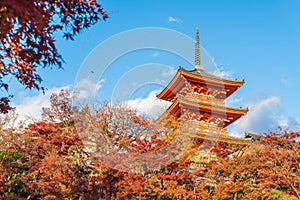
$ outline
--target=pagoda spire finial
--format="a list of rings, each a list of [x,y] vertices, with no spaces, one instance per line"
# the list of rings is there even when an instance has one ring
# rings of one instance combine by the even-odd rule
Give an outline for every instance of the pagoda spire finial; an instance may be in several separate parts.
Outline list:
[[[200,65],[200,47],[199,36],[199,32],[197,27],[196,30],[196,37],[195,52],[195,65],[194,69],[196,70],[200,70],[203,69]]]

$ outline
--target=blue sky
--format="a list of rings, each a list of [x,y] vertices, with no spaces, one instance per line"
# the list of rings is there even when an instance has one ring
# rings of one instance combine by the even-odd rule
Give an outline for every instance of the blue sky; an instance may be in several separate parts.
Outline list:
[[[43,79],[43,85],[48,88],[49,92],[56,91],[62,87],[72,88],[81,65],[93,49],[102,42],[114,35],[131,29],[147,27],[159,27],[174,30],[193,38],[195,37],[195,28],[199,26],[200,43],[207,51],[223,74],[231,78],[245,79],[246,83],[226,102],[231,106],[247,106],[251,109],[247,116],[231,127],[232,133],[237,134],[246,130],[254,132],[265,132],[278,126],[289,127],[295,130],[300,130],[299,93],[300,80],[298,77],[300,73],[300,0],[197,0],[181,1],[177,0],[167,1],[156,0],[150,1],[133,0],[129,1],[114,0],[101,2],[110,17],[107,21],[101,22],[78,35],[74,41],[64,41],[57,33],[57,46],[65,61],[64,70],[52,69],[40,69]],[[165,76],[164,82],[168,82],[179,65],[187,69],[193,68],[189,63],[179,57],[157,49],[145,49],[124,55],[114,62],[105,73],[103,79],[99,78],[97,95],[103,98],[110,98],[113,87],[124,74],[138,66],[149,63],[158,63],[171,68],[169,76]],[[10,91],[15,95],[14,102],[21,113],[36,116],[38,111],[33,112],[32,105],[36,108],[48,105],[47,99],[49,95],[43,95],[34,91],[24,91],[23,87],[18,84]],[[149,108],[155,93],[150,91],[161,89],[161,85],[151,86],[146,85],[137,89],[138,91],[131,97],[130,101],[143,111],[148,112],[145,106]],[[108,52],[115,50],[112,48],[107,48]]]

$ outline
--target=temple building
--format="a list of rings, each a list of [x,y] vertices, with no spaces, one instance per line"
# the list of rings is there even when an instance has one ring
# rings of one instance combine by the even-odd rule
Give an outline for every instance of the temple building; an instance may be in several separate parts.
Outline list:
[[[205,71],[200,62],[200,49],[198,29],[196,31],[195,60],[195,67],[191,70],[187,70],[181,67],[178,69],[176,74],[170,82],[157,96],[160,99],[172,102],[169,108],[165,111],[164,115],[172,115],[178,119],[179,123],[189,123],[189,125],[195,128],[195,137],[207,140],[215,140],[227,143],[241,145],[246,145],[251,143],[251,138],[241,138],[228,135],[226,127],[240,118],[248,112],[248,108],[233,108],[225,106],[225,100],[244,84],[244,80],[233,80],[220,77]]]

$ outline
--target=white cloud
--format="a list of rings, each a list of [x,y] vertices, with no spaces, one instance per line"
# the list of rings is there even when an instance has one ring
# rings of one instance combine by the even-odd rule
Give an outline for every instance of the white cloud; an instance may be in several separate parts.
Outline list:
[[[294,131],[300,131],[300,120],[293,117],[289,117],[286,119],[279,119],[278,122],[279,126],[284,129],[288,129]]]
[[[233,95],[229,97],[230,98],[225,99],[225,104],[229,106],[236,106],[236,105],[241,103],[243,101],[243,97],[241,96]]]
[[[229,71],[225,71],[224,69],[218,69],[214,71],[213,72],[214,75],[224,78],[227,78],[232,79],[233,72]]]
[[[279,121],[278,119],[278,123],[280,127],[288,127],[289,125],[287,124],[289,124],[288,120],[284,119],[280,119]]]
[[[75,90],[78,94],[78,98],[87,98],[94,95],[96,91],[100,89],[101,85],[106,81],[103,79],[95,83],[92,82],[88,79],[84,79],[75,84]]]
[[[266,132],[269,130],[274,130],[279,124],[279,116],[280,100],[277,96],[272,96],[270,97],[262,100],[249,106],[250,111],[243,117],[234,123],[231,132],[232,135],[241,136],[243,136],[245,131],[247,131],[257,133],[261,133]]]
[[[145,114],[155,119],[161,115],[170,105],[170,102],[158,99],[156,96],[158,92],[159,91],[155,90],[153,92],[152,90],[146,98],[138,98],[131,100],[127,101],[126,103],[130,108],[135,109],[140,113],[143,114]]]
[[[23,95],[21,102],[18,104],[12,104],[13,107],[16,107],[16,112],[18,113],[20,121],[21,120],[23,120],[29,117],[34,119],[38,119],[41,117],[42,109],[43,107],[47,107],[50,106],[50,100],[49,100],[52,93],[58,93],[60,90],[65,89],[70,89],[70,88],[69,84],[68,86],[64,86],[59,88],[53,88],[46,90],[44,94],[42,93],[37,94],[39,95],[31,96],[27,95],[23,93],[24,97]]]
[[[169,68],[168,70],[164,70],[162,73],[162,77],[165,78],[173,77],[176,73],[176,70],[173,68]]]
[[[150,55],[154,58],[155,58],[159,56],[159,54],[160,53],[156,52]]]
[[[34,96],[30,96],[25,94],[24,95],[20,103],[11,105],[16,107],[16,111],[19,116],[19,120],[24,120],[30,118],[37,120],[41,119],[42,107],[50,107],[50,97],[52,93],[59,93],[63,89],[69,89],[72,87],[68,85],[63,87],[56,88],[52,88],[45,91],[45,94],[40,93],[40,94]],[[155,90],[150,92],[146,98],[138,98],[125,102],[129,107],[137,110],[141,114],[146,114],[154,119],[161,115],[169,106],[171,102],[164,101],[157,98],[156,96],[159,91]],[[81,86],[86,86],[91,83],[85,82]],[[89,93],[81,93],[83,96]],[[99,89],[100,86],[96,87]],[[92,86],[94,85],[89,85]]]
[[[183,23],[183,21],[181,19],[170,16],[168,18],[168,22],[171,23],[172,22],[179,23]]]

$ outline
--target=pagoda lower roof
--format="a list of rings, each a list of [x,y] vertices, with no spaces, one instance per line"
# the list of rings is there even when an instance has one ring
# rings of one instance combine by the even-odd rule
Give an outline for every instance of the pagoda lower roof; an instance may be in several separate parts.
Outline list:
[[[195,123],[188,120],[188,121],[185,122],[183,126],[187,126],[185,127],[183,127],[179,126],[180,131],[184,131],[183,134],[189,137],[197,138],[205,140],[215,141],[218,142],[222,142],[230,144],[245,145],[252,145],[253,143],[253,139],[252,137],[248,137],[245,133],[245,137],[238,137],[225,134],[217,134],[212,131],[210,131],[206,132],[197,130],[197,129],[194,125],[196,124]],[[166,113],[162,114],[158,120],[158,121],[163,122],[161,121],[165,120],[166,114],[165,116]]]
[[[246,137],[237,137],[225,134],[222,132],[215,132],[214,130],[206,129],[205,128],[206,131],[197,128],[197,123],[196,123],[192,120],[187,120],[182,126],[179,130],[184,131],[184,134],[188,134],[189,137],[193,137],[202,139],[206,140],[210,140],[220,142],[224,142],[234,144],[252,144],[252,138]]]
[[[184,69],[180,66],[176,74],[170,82],[164,89],[161,93],[156,96],[161,99],[168,100],[172,99],[180,89],[184,86],[186,80],[187,81],[197,83],[200,85],[206,85],[207,87],[211,87],[218,88],[225,91],[226,93],[226,97],[230,96],[233,93],[240,87],[244,84],[244,80],[237,80],[225,79],[207,72],[206,71],[202,69],[198,70],[194,69],[189,71]]]
[[[234,108],[218,105],[213,105],[199,101],[194,101],[189,99],[185,99],[185,98],[179,95],[177,95],[176,99],[166,111],[167,114],[171,114],[175,116],[176,117],[180,117],[183,111],[183,108],[187,109],[197,115],[200,115],[204,113],[207,113],[214,117],[224,118],[224,123],[223,127],[225,127],[232,123],[241,117],[248,112],[248,108]]]
[[[199,138],[206,140],[210,140],[219,142],[223,142],[233,144],[248,145],[252,144],[252,139],[250,138],[236,137],[228,135],[220,135],[205,133],[197,132],[196,130],[195,135],[196,136],[194,137]]]

